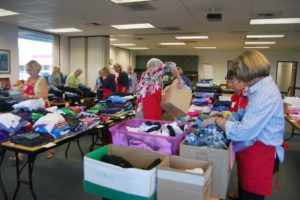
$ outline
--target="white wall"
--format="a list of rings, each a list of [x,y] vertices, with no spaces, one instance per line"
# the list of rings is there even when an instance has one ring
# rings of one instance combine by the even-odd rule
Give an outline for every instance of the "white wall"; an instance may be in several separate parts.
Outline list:
[[[105,66],[108,66],[109,59],[109,38],[107,37],[89,37],[88,39],[87,60],[87,85],[92,88],[95,86],[96,79],[98,76],[98,71]]]
[[[226,75],[227,69],[227,64],[228,60],[231,60],[235,58],[245,50],[204,50],[202,51],[142,51],[136,52],[136,55],[199,55],[199,61],[198,70],[199,78],[202,78],[203,74],[203,64],[208,63],[213,65],[213,69],[214,79],[222,83],[226,83],[224,79]],[[295,52],[292,54],[285,51],[276,51],[266,50],[262,51],[270,61],[272,66],[271,73],[275,81],[276,75],[276,71],[277,61],[298,61],[297,80],[297,86],[300,87],[300,57],[298,56],[300,52]]]
[[[77,37],[75,38],[70,38],[70,66],[69,70],[71,74],[72,73],[77,69],[79,68],[83,70],[83,72],[79,77],[80,82],[84,84],[86,84],[86,48],[85,50],[86,42],[86,38],[82,37],[77,38]]]
[[[63,74],[69,74],[70,72],[70,46],[69,37],[64,36],[60,36],[60,40],[59,45],[60,43],[59,56],[60,54],[59,61],[59,65]]]
[[[2,78],[6,77],[10,78],[11,85],[12,84],[14,84],[19,78],[19,67],[18,48],[18,27],[13,25],[4,24],[0,23],[0,49],[9,50],[10,50],[10,54],[11,58],[10,57],[11,65],[11,73],[9,74],[0,74],[1,79]]]
[[[132,65],[132,60],[136,60],[134,59],[136,58],[132,59],[132,54],[130,50],[120,48],[111,46],[110,49],[110,59],[112,59],[112,65],[110,67],[112,68],[115,63],[120,63],[123,68],[124,71],[128,71],[127,70],[128,65]],[[114,70],[111,70],[112,73],[115,73]],[[134,63],[135,65],[135,62]]]
[[[70,73],[74,72],[77,68],[81,68],[83,70],[83,74],[79,76],[80,82],[92,88],[95,86],[96,77],[98,76],[98,70],[105,66],[108,66],[109,58],[109,37],[105,36],[98,36],[96,37],[76,37],[70,38],[70,65],[69,69]],[[64,60],[66,59],[61,59]]]

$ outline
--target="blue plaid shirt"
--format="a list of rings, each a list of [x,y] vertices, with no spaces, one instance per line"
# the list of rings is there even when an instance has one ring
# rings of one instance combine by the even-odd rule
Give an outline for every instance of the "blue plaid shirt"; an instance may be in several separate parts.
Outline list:
[[[253,85],[249,87],[248,94],[249,101],[247,106],[246,111],[241,121],[227,121],[225,125],[225,129],[227,138],[233,141],[249,143],[249,141],[260,141],[266,145],[272,146],[276,146],[276,152],[278,157],[281,162],[284,160],[284,150],[282,146],[284,134],[285,126],[284,116],[283,109],[283,104],[282,100],[281,95],[276,85],[271,76],[269,76],[262,79]]]

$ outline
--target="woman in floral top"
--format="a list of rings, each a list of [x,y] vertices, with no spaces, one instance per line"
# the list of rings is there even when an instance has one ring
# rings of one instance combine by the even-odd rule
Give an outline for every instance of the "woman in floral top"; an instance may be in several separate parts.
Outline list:
[[[172,72],[173,76],[178,79],[178,87],[181,88],[184,83],[176,67],[176,64],[172,62],[168,62],[164,64],[162,61],[156,58],[151,58],[147,63],[147,70],[142,74],[140,82],[139,81],[140,92],[138,96],[137,107],[137,116],[143,115],[143,118],[150,119],[159,120],[162,114],[162,110],[160,106],[160,102],[162,97],[163,81],[163,75],[169,72]]]

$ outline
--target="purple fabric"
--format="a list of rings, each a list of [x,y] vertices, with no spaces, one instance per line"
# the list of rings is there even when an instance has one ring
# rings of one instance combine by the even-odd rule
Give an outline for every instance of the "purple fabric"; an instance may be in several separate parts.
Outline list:
[[[171,155],[179,155],[179,148],[180,144],[183,140],[186,134],[190,132],[191,127],[190,127],[180,135],[174,137],[168,136],[153,135],[151,134],[135,132],[131,132],[127,131],[126,126],[133,127],[139,127],[143,123],[147,121],[158,122],[162,124],[171,123],[170,121],[147,120],[145,119],[132,119],[118,124],[114,126],[109,129],[112,135],[112,142],[117,145],[124,146],[131,146],[144,149],[149,150],[159,151]],[[183,124],[178,124],[181,125]]]

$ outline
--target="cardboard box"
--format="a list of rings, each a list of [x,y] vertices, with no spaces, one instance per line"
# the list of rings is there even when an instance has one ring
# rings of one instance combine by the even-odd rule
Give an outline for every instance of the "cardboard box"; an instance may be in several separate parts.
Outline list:
[[[228,147],[228,150],[218,149],[214,149],[210,148],[193,146],[189,145],[184,145],[186,144],[182,143],[180,145],[180,156],[194,159],[198,160],[211,161],[212,163],[212,185],[211,196],[222,199],[226,199],[227,190],[230,178],[231,171],[230,162],[230,152]]]
[[[88,154],[84,157],[84,190],[95,195],[115,200],[156,200],[156,168],[149,170],[144,170],[141,168],[145,168],[151,164],[155,159],[159,158],[163,161],[166,157],[166,155],[158,152],[149,151],[138,149],[131,147],[124,147],[113,145],[107,145],[96,150]],[[113,155],[120,156],[130,162],[135,168],[123,168],[100,161],[100,158],[104,155]]]
[[[157,176],[158,180],[157,189],[157,200],[171,200],[169,199],[178,200],[206,200],[210,197],[211,175],[211,162],[205,161],[201,161],[175,156],[170,156],[161,163],[157,170]],[[192,169],[194,168],[201,168],[205,171],[203,175],[187,172],[184,170],[188,169]]]
[[[187,113],[190,106],[192,97],[192,93],[185,87],[183,87],[180,89],[177,87],[178,79],[174,80],[172,84],[163,91],[163,97],[162,95],[161,105],[162,109],[169,113],[172,116],[176,117],[184,115]]]

